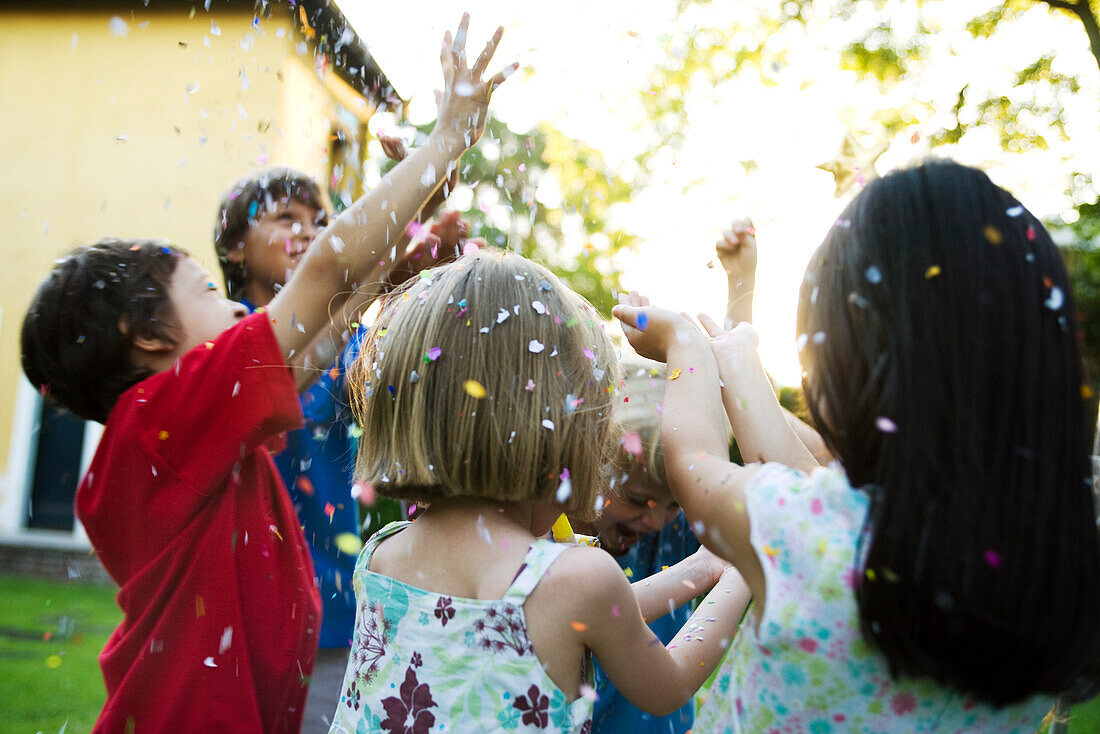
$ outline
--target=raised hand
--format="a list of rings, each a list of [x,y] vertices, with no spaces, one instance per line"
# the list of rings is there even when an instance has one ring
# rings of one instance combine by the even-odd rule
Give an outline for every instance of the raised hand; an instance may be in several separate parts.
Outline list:
[[[755,280],[758,252],[755,231],[750,218],[732,220],[729,229],[723,230],[721,238],[715,243],[715,251],[729,280],[733,283],[740,281]]]
[[[728,330],[739,323],[752,321],[752,310],[758,254],[754,228],[749,218],[731,221],[730,228],[723,231],[721,239],[716,242],[715,250],[726,274],[728,291],[725,325]]]
[[[469,15],[464,13],[453,39],[449,30],[444,36],[441,54],[441,62],[444,79],[444,88],[438,97],[438,116],[433,135],[440,135],[449,149],[467,149],[479,141],[487,120],[488,105],[491,94],[506,78],[518,68],[518,64],[512,64],[485,81],[482,77],[495,52],[504,28],[498,27],[473,66],[468,66],[466,54],[466,39],[469,23]]]
[[[692,339],[702,339],[702,335],[694,324],[684,315],[665,309],[648,307],[648,299],[634,292],[627,294],[620,294],[620,304],[613,308],[612,313],[622,324],[624,332],[630,344],[641,356],[665,363],[669,347],[675,339],[683,343]]]

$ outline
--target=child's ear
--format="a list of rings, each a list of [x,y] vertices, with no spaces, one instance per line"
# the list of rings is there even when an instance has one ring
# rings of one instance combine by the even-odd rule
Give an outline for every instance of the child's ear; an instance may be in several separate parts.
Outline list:
[[[243,264],[244,258],[243,250],[244,250],[243,242],[239,242],[233,247],[228,249],[226,253],[226,261],[237,264]]]
[[[142,356],[149,357],[158,357],[172,351],[175,347],[175,342],[158,333],[158,329],[142,328],[131,334],[128,321],[124,315],[120,320],[118,326],[120,333],[129,338],[131,349],[135,352],[134,356],[140,361]]]

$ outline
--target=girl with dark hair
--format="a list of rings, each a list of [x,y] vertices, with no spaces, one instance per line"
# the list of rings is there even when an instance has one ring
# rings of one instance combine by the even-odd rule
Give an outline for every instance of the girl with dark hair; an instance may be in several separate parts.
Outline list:
[[[740,569],[756,600],[696,722],[700,731],[935,731],[1032,732],[1058,694],[1096,677],[1100,635],[1100,549],[1093,510],[1076,319],[1066,272],[1046,230],[1014,198],[979,171],[949,162],[932,162],[876,180],[850,203],[811,260],[801,292],[797,329],[807,402],[822,437],[839,463],[820,468],[784,419],[757,355],[757,337],[746,324],[725,332],[703,316],[710,342],[685,318],[669,311],[622,304],[615,309],[635,350],[666,362],[681,378],[669,382],[661,423],[668,480],[691,521],[703,524],[703,543]],[[777,463],[741,467],[728,462],[722,428],[722,399],[746,461]]]

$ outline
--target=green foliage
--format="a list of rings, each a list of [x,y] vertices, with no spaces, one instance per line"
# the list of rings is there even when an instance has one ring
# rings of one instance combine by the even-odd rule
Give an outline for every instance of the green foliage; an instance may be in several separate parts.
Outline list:
[[[1086,418],[1091,429],[1095,424],[1097,407],[1100,402],[1100,250],[1097,246],[1097,239],[1100,235],[1100,201],[1079,206],[1080,219],[1069,228],[1075,236],[1075,242],[1060,248],[1073,291],[1079,320],[1081,349],[1086,371],[1086,383],[1093,394],[1088,402]]]
[[[619,287],[619,274],[611,261],[620,250],[634,246],[635,236],[611,223],[616,205],[630,200],[635,184],[611,172],[599,151],[544,124],[526,133],[517,133],[498,120],[491,120],[481,143],[466,154],[460,168],[463,183],[473,190],[472,204],[462,213],[471,224],[471,236],[484,237],[489,244],[512,249],[545,265],[590,302],[608,319]]]

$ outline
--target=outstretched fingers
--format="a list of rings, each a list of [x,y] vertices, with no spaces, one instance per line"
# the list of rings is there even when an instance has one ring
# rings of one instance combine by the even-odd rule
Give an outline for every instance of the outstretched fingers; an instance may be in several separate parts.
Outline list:
[[[469,24],[470,17],[469,13],[463,13],[460,23],[455,35],[452,50],[457,60],[461,62],[465,60],[465,47]]]
[[[493,35],[487,43],[484,49],[472,68],[472,72],[475,79],[480,79],[481,75],[485,72],[491,60],[495,53],[503,33],[503,27],[499,25]]]

